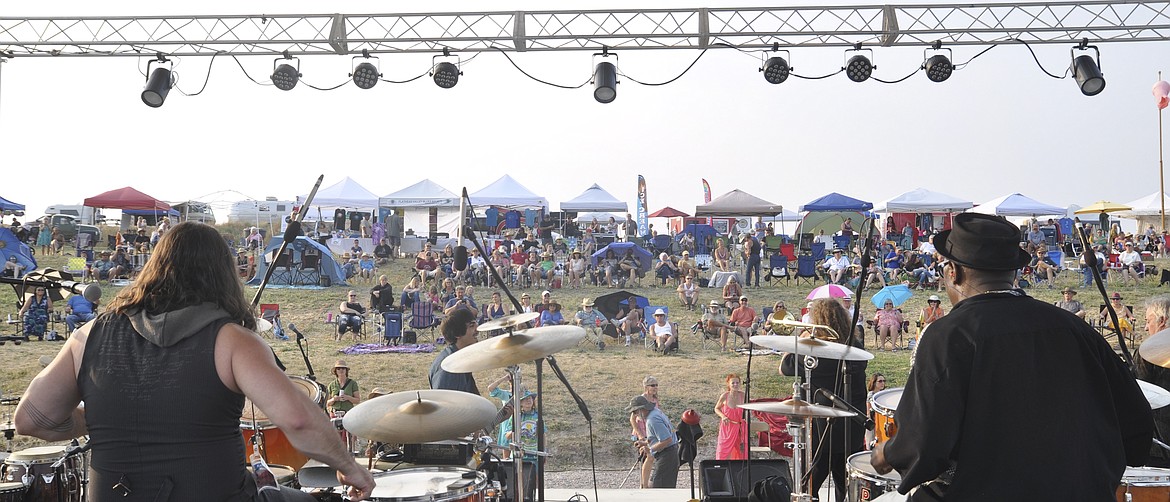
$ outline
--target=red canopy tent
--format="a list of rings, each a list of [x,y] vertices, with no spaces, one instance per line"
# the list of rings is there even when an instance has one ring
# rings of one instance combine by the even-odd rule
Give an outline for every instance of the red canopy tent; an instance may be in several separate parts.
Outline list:
[[[154,210],[167,211],[171,209],[170,205],[130,187],[118,188],[84,200],[84,205],[92,207],[131,210]]]

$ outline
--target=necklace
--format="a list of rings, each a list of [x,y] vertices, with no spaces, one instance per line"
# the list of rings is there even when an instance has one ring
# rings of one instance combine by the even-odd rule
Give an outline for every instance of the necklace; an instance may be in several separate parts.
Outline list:
[[[1018,290],[1014,289],[1006,289],[1002,290],[991,290],[985,291],[980,294],[1009,294],[1013,296],[1024,296],[1024,293]]]

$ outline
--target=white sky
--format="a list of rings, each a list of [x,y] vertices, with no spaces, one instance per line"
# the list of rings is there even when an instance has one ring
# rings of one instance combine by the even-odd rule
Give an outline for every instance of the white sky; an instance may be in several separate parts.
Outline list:
[[[591,85],[578,90],[553,89],[523,77],[501,54],[484,54],[467,64],[456,88],[441,90],[426,76],[412,83],[320,92],[301,85],[289,92],[251,83],[230,58],[217,58],[206,92],[193,98],[172,91],[163,107],[151,110],[140,102],[144,61],[126,57],[20,58],[2,64],[0,80],[1,196],[27,205],[31,217],[52,203],[79,204],[85,197],[129,185],[163,200],[225,201],[272,196],[287,200],[308,190],[318,174],[325,174],[325,187],[348,175],[381,196],[428,177],[452,191],[479,189],[506,173],[551,201],[554,210],[596,181],[634,209],[636,175],[647,177],[649,211],[669,205],[692,214],[702,199],[700,178],[707,178],[715,196],[737,188],[791,209],[832,191],[876,202],[920,186],[980,203],[1014,191],[1061,207],[1104,199],[1122,203],[1158,191],[1158,115],[1150,90],[1167,64],[1168,43],[1104,43],[1100,54],[1107,87],[1098,97],[1082,97],[1072,79],[1056,80],[1043,74],[1023,45],[998,46],[939,85],[919,74],[900,84],[852,83],[843,74],[826,80],[790,79],[780,86],[765,83],[754,57],[732,50],[710,50],[689,73],[671,85],[647,88],[622,78],[616,101],[606,106],[593,101]],[[513,2],[144,2],[53,1],[6,4],[4,16],[443,12],[759,5],[740,2],[544,2],[528,0]],[[512,54],[519,65],[540,78],[569,86],[585,81],[593,69],[590,51]],[[641,81],[665,81],[685,69],[698,50],[621,52],[620,70]],[[303,81],[325,88],[347,80],[351,56],[302,57]],[[910,72],[922,61],[922,48],[875,48],[877,76],[892,81]],[[798,74],[813,76],[834,72],[844,63],[840,49],[795,49],[790,61]],[[429,55],[382,55],[384,77],[401,80],[422,73],[432,63]],[[176,65],[181,90],[194,93],[202,84],[210,58],[187,58]],[[1048,71],[1062,74],[1070,61],[1069,45],[1033,46]],[[241,59],[253,78],[267,81],[273,57],[260,56]],[[953,61],[963,63],[983,47],[956,47]],[[226,216],[226,202],[216,207],[221,222]]]

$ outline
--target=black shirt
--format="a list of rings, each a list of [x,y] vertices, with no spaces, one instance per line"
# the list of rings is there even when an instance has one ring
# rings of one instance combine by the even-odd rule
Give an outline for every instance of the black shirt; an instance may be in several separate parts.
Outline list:
[[[376,291],[380,293],[376,296],[372,294],[370,304],[373,309],[383,313],[389,311],[393,308],[394,300],[393,286],[388,283],[384,285],[378,284],[371,288],[371,293]]]
[[[380,258],[389,258],[391,254],[392,250],[391,246],[382,244],[380,244],[375,247],[373,252],[375,257]]]

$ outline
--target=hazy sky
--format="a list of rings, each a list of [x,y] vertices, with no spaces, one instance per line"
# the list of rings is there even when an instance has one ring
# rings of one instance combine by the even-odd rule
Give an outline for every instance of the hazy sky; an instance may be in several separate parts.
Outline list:
[[[217,58],[206,91],[195,97],[172,91],[163,108],[151,109],[140,102],[145,61],[127,57],[17,58],[0,66],[1,196],[25,204],[34,216],[51,203],[76,203],[104,191],[129,185],[161,199],[213,201],[222,221],[228,201],[269,196],[288,199],[307,191],[319,173],[327,186],[349,176],[381,196],[428,177],[456,193],[463,186],[474,192],[506,173],[551,201],[554,210],[596,181],[634,209],[636,175],[646,176],[650,211],[669,205],[690,213],[702,199],[700,178],[708,179],[716,197],[736,187],[791,209],[832,191],[876,202],[920,186],[978,202],[1016,191],[1054,205],[1087,204],[1100,198],[1124,203],[1158,190],[1158,113],[1149,90],[1167,68],[1168,43],[1104,43],[1100,52],[1107,88],[1095,98],[1081,95],[1073,80],[1046,77],[1023,45],[999,45],[941,83],[931,83],[921,73],[900,84],[854,83],[842,75],[823,80],[790,79],[779,86],[764,82],[757,57],[730,50],[710,50],[688,74],[669,85],[650,88],[622,78],[615,103],[595,103],[591,87],[562,91],[527,79],[498,54],[483,54],[463,66],[464,74],[454,89],[439,89],[429,78],[361,90],[352,85],[325,93],[300,85],[289,93],[250,82],[230,58]],[[4,16],[328,13],[390,12],[386,2],[106,2],[55,1],[7,4]],[[393,2],[393,12],[444,12],[762,5],[739,2],[527,2]],[[593,72],[590,51],[512,54],[519,65],[540,78],[566,85],[578,85]],[[619,69],[639,81],[665,81],[678,74],[699,54],[696,50],[620,52]],[[302,57],[303,81],[325,88],[347,80],[351,56]],[[922,62],[922,48],[876,48],[877,76],[890,81],[905,76]],[[845,59],[840,49],[793,49],[790,61],[799,75],[821,75],[838,70]],[[382,55],[384,78],[401,80],[427,71],[430,55]],[[194,93],[203,84],[210,58],[187,58],[176,66],[181,90]],[[1042,64],[1061,75],[1070,62],[1070,44],[1034,46]],[[272,69],[272,56],[242,58],[249,75],[265,82]],[[966,62],[983,47],[957,47],[952,60]]]

